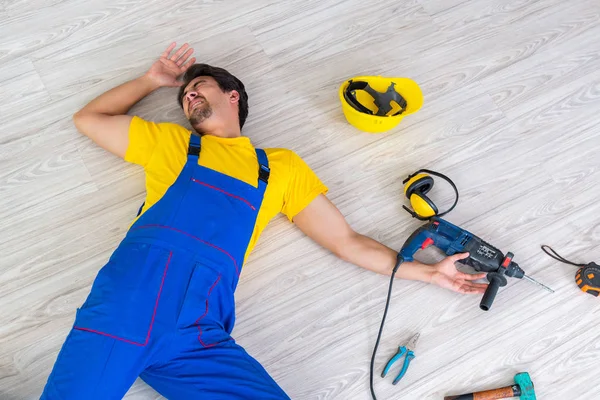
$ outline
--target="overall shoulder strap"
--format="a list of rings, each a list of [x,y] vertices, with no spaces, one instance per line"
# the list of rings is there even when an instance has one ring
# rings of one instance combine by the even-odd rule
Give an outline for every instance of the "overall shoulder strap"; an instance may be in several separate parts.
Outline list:
[[[201,143],[200,136],[196,135],[192,133],[191,135],[189,144],[188,149],[188,156],[199,156],[201,148]]]
[[[270,174],[269,162],[265,152],[263,149],[255,149],[257,155],[259,167],[258,176],[259,181],[258,183],[260,188],[262,181],[262,185],[267,186]]]

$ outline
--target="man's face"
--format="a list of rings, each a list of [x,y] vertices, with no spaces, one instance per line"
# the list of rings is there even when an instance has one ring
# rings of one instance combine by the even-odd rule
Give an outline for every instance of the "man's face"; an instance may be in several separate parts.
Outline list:
[[[232,91],[231,93],[223,92],[214,78],[206,76],[201,76],[192,80],[186,87],[184,91],[182,104],[184,112],[191,125],[197,132],[202,133],[209,129],[211,125],[218,124],[222,118],[228,118],[232,103],[231,98],[237,96],[237,91]]]

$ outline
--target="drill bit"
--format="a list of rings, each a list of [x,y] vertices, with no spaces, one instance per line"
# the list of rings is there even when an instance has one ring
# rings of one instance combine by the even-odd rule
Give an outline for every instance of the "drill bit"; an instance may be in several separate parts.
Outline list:
[[[523,275],[524,278],[533,283],[540,286],[546,290],[552,293],[556,292],[552,289],[541,283],[530,277],[526,275]]]

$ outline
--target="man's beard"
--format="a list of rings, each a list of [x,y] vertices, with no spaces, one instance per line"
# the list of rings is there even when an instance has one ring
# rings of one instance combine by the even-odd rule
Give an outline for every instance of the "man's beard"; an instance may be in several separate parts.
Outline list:
[[[199,133],[201,133],[199,125],[207,119],[211,117],[213,112],[211,107],[209,103],[205,102],[202,106],[193,110],[189,117],[189,121],[192,127]]]

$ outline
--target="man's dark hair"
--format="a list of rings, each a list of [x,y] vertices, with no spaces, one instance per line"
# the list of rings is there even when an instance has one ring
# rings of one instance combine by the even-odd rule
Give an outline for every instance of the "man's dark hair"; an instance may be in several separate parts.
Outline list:
[[[213,77],[223,92],[229,92],[235,89],[239,94],[238,113],[240,129],[242,128],[246,120],[248,113],[248,96],[245,90],[244,84],[240,80],[223,68],[211,66],[206,64],[193,64],[182,77],[183,83],[179,91],[178,100],[179,105],[183,108],[183,93],[188,84],[194,79],[200,76],[208,76]]]

